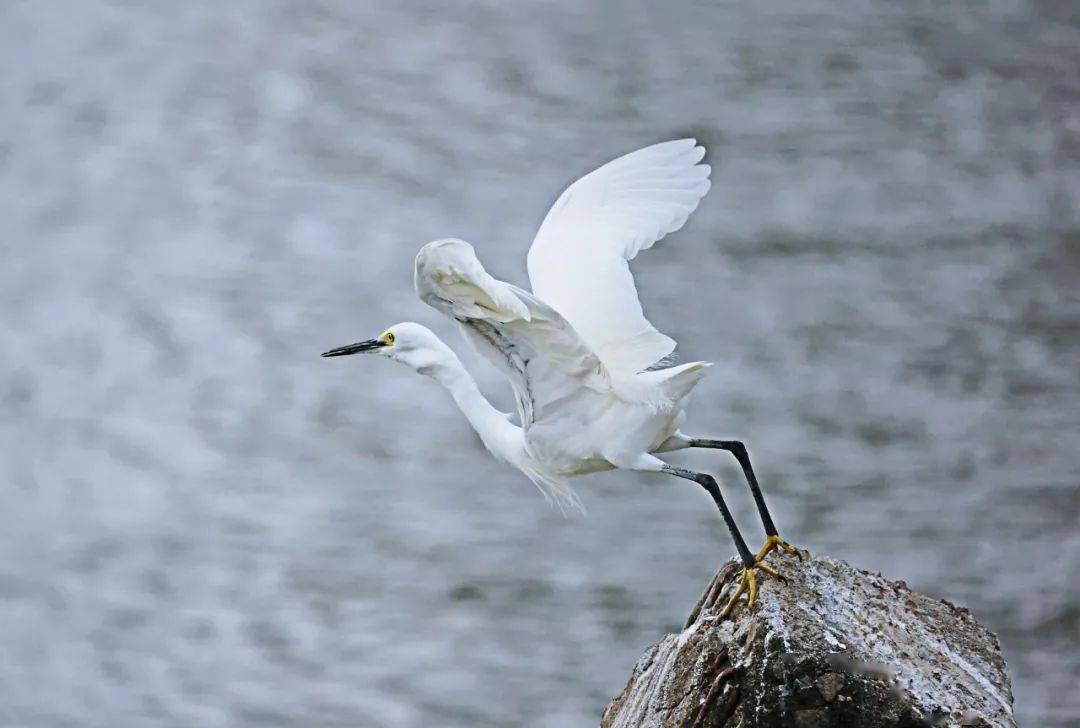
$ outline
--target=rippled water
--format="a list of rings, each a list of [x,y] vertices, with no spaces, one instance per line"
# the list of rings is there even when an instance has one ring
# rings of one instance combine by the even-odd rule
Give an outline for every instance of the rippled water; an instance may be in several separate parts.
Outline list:
[[[620,153],[657,140],[694,134],[709,147],[715,185],[685,231],[639,259],[637,274],[651,320],[678,339],[682,357],[717,362],[698,391],[687,430],[749,442],[780,526],[789,539],[967,605],[1002,637],[1023,724],[1061,727],[1080,717],[1079,293],[1080,15],[1072,2],[675,4],[605,3],[95,2],[6,2],[0,27],[0,246],[0,488],[0,721],[3,725],[592,726],[642,650],[680,622],[715,567],[733,550],[706,497],[683,482],[609,473],[580,481],[588,519],[562,520],[520,476],[491,461],[437,386],[385,361],[321,361],[316,354],[410,318],[429,324],[464,351],[456,332],[412,296],[411,258],[422,242],[452,233],[470,239],[493,274],[524,283],[524,250],[547,205],[571,178]],[[762,537],[738,475],[719,453],[681,458],[723,474],[751,542]],[[508,388],[471,354],[465,358],[488,392],[509,409]]]

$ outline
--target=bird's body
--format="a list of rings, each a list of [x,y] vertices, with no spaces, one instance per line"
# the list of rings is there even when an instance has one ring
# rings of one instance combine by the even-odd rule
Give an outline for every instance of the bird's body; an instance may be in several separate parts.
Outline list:
[[[376,339],[325,352],[324,357],[374,351],[403,362],[444,385],[492,454],[518,468],[561,506],[578,502],[567,481],[574,476],[617,468],[670,474],[698,482],[710,493],[728,524],[745,565],[744,587],[755,590],[754,570],[770,570],[759,562],[775,547],[793,551],[776,534],[744,447],[739,442],[692,438],[680,432],[686,398],[710,365],[706,362],[663,366],[676,344],[645,320],[628,264],[637,253],[683,225],[709,187],[709,167],[700,163],[705,151],[690,139],[659,144],[625,155],[581,178],[565,190],[544,219],[527,257],[532,293],[489,276],[469,243],[451,238],[430,242],[416,256],[414,282],[419,298],[457,322],[467,341],[508,378],[516,395],[518,425],[490,404],[452,350],[427,328],[415,323],[396,324]],[[751,556],[712,477],[666,464],[657,454],[690,447],[718,448],[731,451],[743,467],[769,537],[757,560]]]
[[[627,466],[642,453],[654,452],[675,435],[682,416],[682,403],[709,364],[701,362],[639,372],[613,369],[604,363],[564,317],[534,295],[488,276],[468,242],[447,238],[427,244],[417,256],[414,281],[421,299],[457,321],[464,336],[476,349],[509,378],[515,390],[520,426],[521,451],[515,459],[507,458],[562,505],[576,501],[565,480],[573,476]]]

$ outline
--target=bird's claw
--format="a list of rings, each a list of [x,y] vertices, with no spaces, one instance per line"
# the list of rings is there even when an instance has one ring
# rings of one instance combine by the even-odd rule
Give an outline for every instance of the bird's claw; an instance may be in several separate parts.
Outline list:
[[[739,585],[735,593],[729,600],[718,617],[723,619],[730,615],[742,594],[747,593],[747,609],[752,608],[755,603],[758,589],[757,580],[757,571],[761,571],[783,582],[787,581],[777,572],[768,566],[759,563],[752,566],[743,568],[739,576]]]
[[[768,535],[765,543],[759,552],[756,558],[756,563],[760,566],[762,562],[769,553],[776,550],[780,550],[786,553],[796,556],[800,561],[803,559],[802,554],[797,549],[781,539],[778,535]]]

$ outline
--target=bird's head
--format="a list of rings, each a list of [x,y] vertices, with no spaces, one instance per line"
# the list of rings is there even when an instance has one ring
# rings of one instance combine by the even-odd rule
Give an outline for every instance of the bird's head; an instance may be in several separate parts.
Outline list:
[[[402,362],[422,374],[432,375],[437,367],[452,360],[456,360],[456,356],[442,340],[425,326],[412,322],[403,322],[390,327],[377,337],[333,349],[322,353],[321,357],[334,357],[358,354],[373,354]]]

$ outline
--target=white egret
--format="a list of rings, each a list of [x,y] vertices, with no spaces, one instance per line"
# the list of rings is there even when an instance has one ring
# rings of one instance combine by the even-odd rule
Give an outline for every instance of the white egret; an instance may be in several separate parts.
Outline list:
[[[726,617],[744,591],[752,607],[757,589],[756,570],[779,576],[762,562],[772,550],[798,552],[781,539],[769,514],[746,449],[742,442],[692,437],[680,432],[685,399],[710,365],[705,361],[663,366],[676,344],[645,320],[628,264],[636,254],[682,226],[709,188],[709,166],[700,163],[705,151],[691,138],[654,145],[620,157],[576,181],[564,191],[547,214],[527,256],[532,293],[489,276],[468,243],[452,238],[425,244],[415,260],[415,289],[422,300],[456,321],[467,340],[509,378],[516,396],[519,425],[489,403],[453,351],[425,326],[410,322],[393,325],[377,338],[324,352],[329,357],[371,352],[401,362],[445,386],[489,451],[519,469],[560,505],[578,503],[566,480],[574,476],[612,469],[665,473],[697,482],[711,495],[730,531],[743,564],[739,588],[721,613]],[[749,551],[713,476],[668,464],[656,455],[687,448],[712,448],[730,451],[742,468],[766,531],[766,542],[756,557]]]

